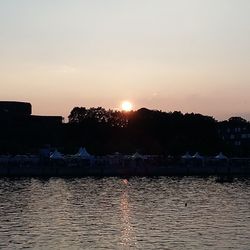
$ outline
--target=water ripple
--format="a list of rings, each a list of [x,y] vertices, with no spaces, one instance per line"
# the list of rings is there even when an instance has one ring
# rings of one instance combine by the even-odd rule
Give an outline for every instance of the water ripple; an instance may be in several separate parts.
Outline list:
[[[125,179],[113,178],[93,179],[89,178],[77,179],[62,179],[58,178],[42,179],[5,179],[0,179],[0,249],[9,249],[97,249],[249,249],[250,241],[250,204],[249,200],[250,194],[250,180],[239,180],[229,184],[216,183],[214,179],[190,178],[137,178]]]

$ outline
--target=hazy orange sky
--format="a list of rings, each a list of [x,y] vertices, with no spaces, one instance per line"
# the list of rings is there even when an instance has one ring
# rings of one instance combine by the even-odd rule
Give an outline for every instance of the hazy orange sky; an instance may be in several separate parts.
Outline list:
[[[217,119],[226,119],[234,115],[240,115],[250,120],[250,0],[244,0],[90,0],[45,0],[41,1],[31,0],[8,0],[0,2],[0,100],[16,100],[32,102],[34,114],[60,115],[67,117],[73,106],[101,106],[112,109],[119,108],[122,100],[130,100],[136,109],[143,107],[168,111],[197,112],[214,116]]]

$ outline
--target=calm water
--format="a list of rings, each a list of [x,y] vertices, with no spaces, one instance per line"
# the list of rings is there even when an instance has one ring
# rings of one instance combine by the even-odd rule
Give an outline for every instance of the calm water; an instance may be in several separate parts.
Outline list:
[[[0,179],[0,249],[20,249],[24,248],[41,249],[189,249],[250,249],[250,180],[243,180],[228,184],[215,183],[214,179],[188,178],[179,179],[175,178],[133,178],[128,180],[116,178],[93,179],[89,178],[77,179],[68,179],[52,178],[47,180],[35,179]]]

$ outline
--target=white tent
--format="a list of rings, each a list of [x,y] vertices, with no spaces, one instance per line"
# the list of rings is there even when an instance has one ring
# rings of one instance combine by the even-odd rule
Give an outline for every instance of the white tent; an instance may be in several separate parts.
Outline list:
[[[201,159],[202,161],[203,158],[197,151],[194,156],[193,154],[193,158],[196,159]]]
[[[86,150],[86,149],[81,147],[78,152],[75,156],[80,158],[83,159],[92,159],[93,158]]]
[[[229,158],[224,155],[223,154],[221,151],[216,157],[215,155],[215,159],[220,160],[229,160],[227,159]]]
[[[188,153],[190,152],[185,152],[187,153],[180,158],[187,160],[188,159],[192,159],[192,156]]]
[[[132,156],[131,158],[134,159],[144,159],[144,157],[137,152],[133,155]]]
[[[56,149],[50,156],[50,160],[51,159],[55,160],[64,159],[63,155]]]

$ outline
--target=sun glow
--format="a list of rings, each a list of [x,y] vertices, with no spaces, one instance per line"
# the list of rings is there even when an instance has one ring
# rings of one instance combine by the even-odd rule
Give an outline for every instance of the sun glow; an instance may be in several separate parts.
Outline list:
[[[124,101],[124,103],[123,101],[121,106],[122,110],[127,112],[131,111],[133,107],[132,103],[128,101]]]

